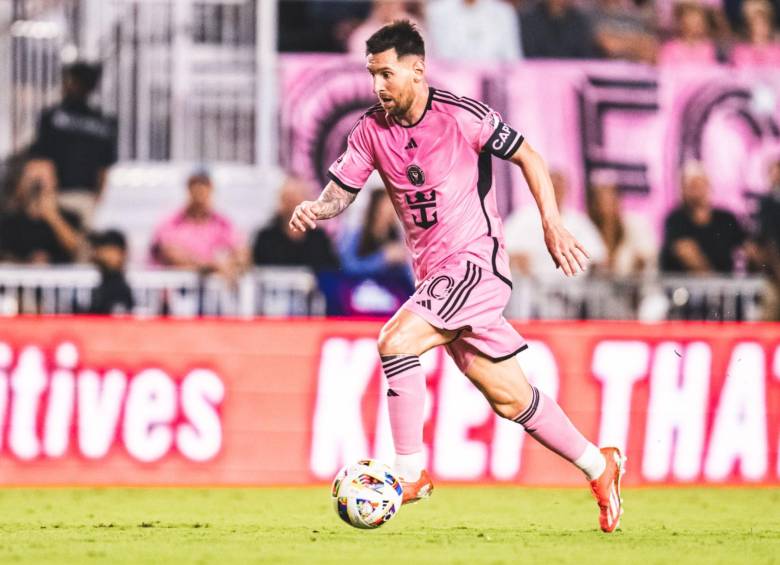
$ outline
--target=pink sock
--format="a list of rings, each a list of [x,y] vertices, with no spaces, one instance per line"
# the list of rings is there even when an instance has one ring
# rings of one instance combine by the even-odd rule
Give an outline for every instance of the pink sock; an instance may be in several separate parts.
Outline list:
[[[557,403],[552,399],[539,391],[536,387],[532,387],[533,395],[529,405],[514,421],[524,426],[525,430],[535,439],[549,449],[578,466],[578,460],[582,457],[590,443],[575,427]]]
[[[382,366],[388,381],[387,401],[391,427],[396,453],[403,455],[422,452],[423,446],[424,407],[426,392],[426,382],[425,375],[421,367],[418,355],[381,355]]]

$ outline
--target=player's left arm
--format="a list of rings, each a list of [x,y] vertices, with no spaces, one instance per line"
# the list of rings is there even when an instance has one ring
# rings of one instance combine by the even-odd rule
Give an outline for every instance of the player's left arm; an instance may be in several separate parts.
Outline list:
[[[539,210],[541,216],[546,246],[556,265],[562,269],[565,275],[572,276],[585,269],[589,255],[583,245],[579,243],[563,225],[556,201],[551,178],[546,164],[540,154],[534,150],[527,141],[523,141],[509,159],[520,167]]]

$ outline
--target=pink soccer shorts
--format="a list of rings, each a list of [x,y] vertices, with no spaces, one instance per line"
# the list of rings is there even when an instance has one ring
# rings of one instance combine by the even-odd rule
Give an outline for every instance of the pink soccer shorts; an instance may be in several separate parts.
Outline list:
[[[437,328],[459,332],[457,338],[447,345],[447,351],[464,374],[478,352],[496,361],[506,360],[528,347],[524,339],[502,315],[511,293],[509,285],[490,270],[477,265],[469,254],[460,254],[451,258],[426,278],[402,307],[418,315]]]

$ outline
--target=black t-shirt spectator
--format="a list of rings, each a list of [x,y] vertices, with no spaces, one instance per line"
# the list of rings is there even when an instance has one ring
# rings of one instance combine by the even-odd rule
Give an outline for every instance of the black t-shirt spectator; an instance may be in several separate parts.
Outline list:
[[[780,247],[780,195],[773,192],[765,196],[759,201],[758,218],[758,237],[762,244],[773,244]]]
[[[69,252],[60,244],[51,226],[44,219],[34,218],[20,212],[14,212],[0,218],[0,255],[6,260],[25,262],[29,262],[36,253],[45,252],[50,264],[60,264],[72,262],[73,258]],[[65,221],[76,230],[81,230],[81,225],[79,216],[67,210],[60,209],[60,213]]]
[[[122,272],[118,271],[102,271],[101,283],[92,292],[90,313],[95,314],[131,314],[135,303],[132,291]]]
[[[253,262],[257,265],[304,266],[317,270],[337,269],[339,265],[338,258],[326,233],[319,229],[307,230],[300,240],[289,239],[284,230],[283,223],[287,221],[277,216],[269,226],[259,231],[255,239],[253,247]]]
[[[690,239],[697,243],[703,254],[707,259],[715,272],[722,273],[733,273],[734,265],[733,254],[738,247],[743,244],[746,238],[746,233],[739,223],[735,215],[728,211],[716,208],[712,210],[712,215],[709,223],[702,225],[695,224],[684,208],[677,208],[668,215],[665,222],[665,231],[664,244],[661,256],[661,270],[668,272],[684,272],[688,270],[672,250],[674,243],[682,239]]]
[[[589,20],[583,13],[574,8],[570,8],[560,17],[552,17],[541,2],[533,8],[520,16],[522,48],[524,56],[528,58],[574,58],[578,59],[597,58],[599,54],[595,43],[593,31]]]
[[[32,157],[49,159],[54,162],[61,192],[71,189],[84,189],[97,191],[99,187],[99,171],[113,164],[117,160],[116,129],[114,120],[104,116],[98,111],[82,104],[63,103],[43,112],[38,125],[37,136],[31,149]]]

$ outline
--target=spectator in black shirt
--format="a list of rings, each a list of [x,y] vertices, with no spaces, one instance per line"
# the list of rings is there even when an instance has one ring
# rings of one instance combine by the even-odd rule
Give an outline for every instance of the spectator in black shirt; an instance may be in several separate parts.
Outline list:
[[[124,276],[127,246],[125,236],[117,230],[108,230],[104,232],[94,233],[90,235],[93,250],[92,261],[99,270],[101,277],[100,283],[92,292],[90,313],[111,315],[131,313],[135,304],[132,291]]]
[[[780,320],[780,158],[777,158],[769,167],[769,189],[759,202],[758,215],[757,238],[762,260],[763,269],[768,275],[774,288],[772,293],[768,297],[765,314],[767,319],[774,320]]]
[[[587,16],[573,6],[570,0],[541,0],[528,11],[520,15],[522,48],[524,56],[528,58],[576,58],[580,59],[597,58],[599,54],[591,24]]]
[[[328,235],[320,228],[303,232],[290,230],[289,219],[298,203],[310,196],[310,187],[301,179],[290,177],[285,182],[280,191],[277,212],[267,226],[258,232],[253,245],[253,262],[257,265],[302,266],[317,270],[338,269],[339,261]]]
[[[701,165],[696,162],[689,162],[684,167],[682,183],[682,204],[668,215],[665,222],[664,241],[661,257],[661,267],[663,271],[668,272],[699,274],[732,273],[734,269],[734,253],[745,246],[746,234],[734,214],[726,210],[713,207],[711,203],[709,181]]]
[[[6,261],[35,264],[60,264],[72,262],[75,258],[82,242],[81,225],[77,215],[58,206],[54,189],[44,186],[36,177],[23,177],[9,203],[9,209],[0,219],[0,256]]]
[[[46,179],[43,184],[58,186],[59,204],[77,213],[86,225],[90,222],[95,204],[104,187],[107,170],[117,159],[115,122],[88,104],[89,98],[98,85],[101,71],[99,66],[78,62],[63,68],[63,102],[44,111],[39,120],[37,135],[31,148],[31,157],[35,160],[49,161],[56,175],[56,179]]]

